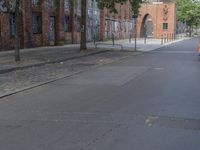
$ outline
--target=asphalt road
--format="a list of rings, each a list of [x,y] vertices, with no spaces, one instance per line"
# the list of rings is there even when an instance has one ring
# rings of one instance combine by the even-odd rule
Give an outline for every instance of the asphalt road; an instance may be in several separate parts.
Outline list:
[[[0,100],[0,150],[200,150],[200,62],[197,50],[198,39],[193,39],[181,42],[153,51],[121,60],[117,62],[75,75],[69,78],[64,79],[39,87],[4,98]]]

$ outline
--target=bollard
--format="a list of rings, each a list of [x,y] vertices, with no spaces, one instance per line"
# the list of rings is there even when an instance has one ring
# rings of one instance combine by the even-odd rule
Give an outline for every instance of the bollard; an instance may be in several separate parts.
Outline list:
[[[173,34],[171,32],[170,41],[173,41]]]
[[[172,40],[172,33],[170,33],[170,43]]]
[[[161,36],[161,45],[163,45],[163,33]]]
[[[167,43],[169,40],[169,36],[167,32]]]

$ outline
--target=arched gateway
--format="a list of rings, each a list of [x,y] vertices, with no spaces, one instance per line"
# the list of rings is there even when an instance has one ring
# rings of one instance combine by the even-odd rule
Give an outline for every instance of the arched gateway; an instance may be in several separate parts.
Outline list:
[[[141,26],[141,30],[140,37],[154,37],[154,22],[151,16],[152,15],[146,14],[143,19]]]
[[[140,11],[140,15],[138,18],[138,36],[140,37],[144,37],[145,35],[145,34],[149,37],[159,38],[164,35],[164,36],[167,35],[172,36],[176,33],[175,28],[176,30],[176,8],[175,3],[154,2],[153,2],[152,3],[144,4],[142,4]]]

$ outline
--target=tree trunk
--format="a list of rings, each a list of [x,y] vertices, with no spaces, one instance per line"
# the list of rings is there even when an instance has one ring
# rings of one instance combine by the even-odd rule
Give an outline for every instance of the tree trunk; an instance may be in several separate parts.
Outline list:
[[[81,5],[81,41],[80,50],[86,50],[87,48],[87,44],[86,46],[87,42],[86,44],[87,41],[86,36],[87,26],[87,22],[86,24],[87,20],[86,22],[87,18],[87,7],[86,9],[87,5],[87,0],[82,0]]]
[[[20,61],[20,49],[19,51],[20,47],[20,41],[19,37],[20,27],[20,4],[21,0],[16,0],[15,16],[15,61]]]
[[[193,36],[192,35],[192,28],[193,27],[189,26],[189,37]]]

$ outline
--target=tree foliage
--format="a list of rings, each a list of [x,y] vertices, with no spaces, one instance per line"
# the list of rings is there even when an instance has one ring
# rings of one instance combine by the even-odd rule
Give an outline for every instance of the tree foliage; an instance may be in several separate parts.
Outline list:
[[[129,1],[131,5],[132,13],[133,16],[136,17],[139,15],[139,9],[142,2],[145,2],[142,0],[97,0],[98,4],[98,6],[100,9],[107,8],[112,12],[117,13],[117,11],[115,7],[115,3],[119,3],[123,5],[125,2]]]
[[[177,14],[178,20],[183,22],[187,23],[187,25],[191,27],[191,26],[196,25],[200,23],[200,1],[196,0],[175,0],[175,1],[177,5]]]

